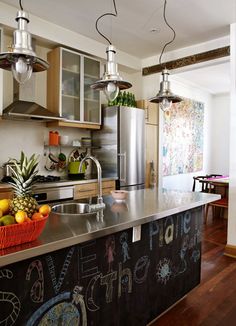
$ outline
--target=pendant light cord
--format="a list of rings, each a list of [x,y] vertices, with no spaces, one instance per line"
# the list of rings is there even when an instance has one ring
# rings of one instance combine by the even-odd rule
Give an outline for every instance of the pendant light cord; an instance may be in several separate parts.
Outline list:
[[[20,0],[19,1],[19,5],[21,10],[23,11],[24,10],[22,5],[22,1]]]
[[[109,12],[104,14],[97,18],[95,26],[97,31],[110,45],[112,44],[110,40],[102,33],[99,31],[98,27],[98,23],[100,19],[106,16],[112,16],[117,17],[117,10],[115,0],[113,0],[113,2],[115,13],[113,13]]]
[[[167,0],[165,0],[164,6],[164,10],[163,14],[164,20],[166,24],[173,32],[173,39],[172,37],[171,41],[167,42],[164,46],[161,52],[159,59],[159,64],[161,64],[161,59],[164,52],[165,48],[169,45],[175,40],[176,34],[175,30],[171,27],[167,21],[166,16],[166,8]]]

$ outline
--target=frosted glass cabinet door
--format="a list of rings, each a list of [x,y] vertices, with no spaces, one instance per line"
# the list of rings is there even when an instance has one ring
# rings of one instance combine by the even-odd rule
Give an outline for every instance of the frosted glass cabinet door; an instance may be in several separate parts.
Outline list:
[[[61,115],[66,118],[70,120],[81,120],[80,113],[80,85],[81,57],[78,53],[71,52],[68,50],[62,49],[62,60],[61,87],[62,96],[61,97]]]
[[[96,81],[100,79],[100,62],[89,58],[88,57],[84,57],[84,122],[100,123],[100,96],[99,91],[91,89],[90,85]]]

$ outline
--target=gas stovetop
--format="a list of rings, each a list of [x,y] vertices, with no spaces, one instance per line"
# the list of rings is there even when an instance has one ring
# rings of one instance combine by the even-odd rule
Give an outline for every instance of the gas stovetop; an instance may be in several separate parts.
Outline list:
[[[61,180],[60,176],[56,176],[50,175],[45,176],[41,175],[36,175],[38,176],[35,176],[33,180],[35,181],[33,182],[41,183],[45,183],[59,181]],[[5,176],[7,177],[3,177],[1,181],[4,182],[13,182],[15,181],[11,178],[13,177]]]

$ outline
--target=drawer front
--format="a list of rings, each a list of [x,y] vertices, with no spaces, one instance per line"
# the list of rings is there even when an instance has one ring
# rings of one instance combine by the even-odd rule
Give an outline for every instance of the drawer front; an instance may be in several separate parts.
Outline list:
[[[92,197],[96,196],[97,192],[96,187],[96,183],[90,183],[86,184],[76,185],[74,188],[74,199],[78,199]]]
[[[74,187],[74,199],[79,199],[83,198],[94,197],[98,195],[98,190],[97,183],[89,183],[85,184],[77,185]],[[115,189],[115,181],[103,181],[102,184],[102,191],[104,195],[106,195],[110,194],[110,191]]]

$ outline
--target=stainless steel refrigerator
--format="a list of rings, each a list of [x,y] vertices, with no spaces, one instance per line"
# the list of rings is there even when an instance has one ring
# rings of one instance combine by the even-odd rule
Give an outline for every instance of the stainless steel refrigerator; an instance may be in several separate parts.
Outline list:
[[[118,177],[117,188],[129,190],[144,188],[145,184],[145,110],[130,107],[116,106],[111,107],[104,107],[102,110],[102,118],[103,122],[102,129],[98,131],[94,131],[92,134],[93,147],[94,146],[99,148],[93,150],[94,155],[98,158],[102,168],[102,177]]]

